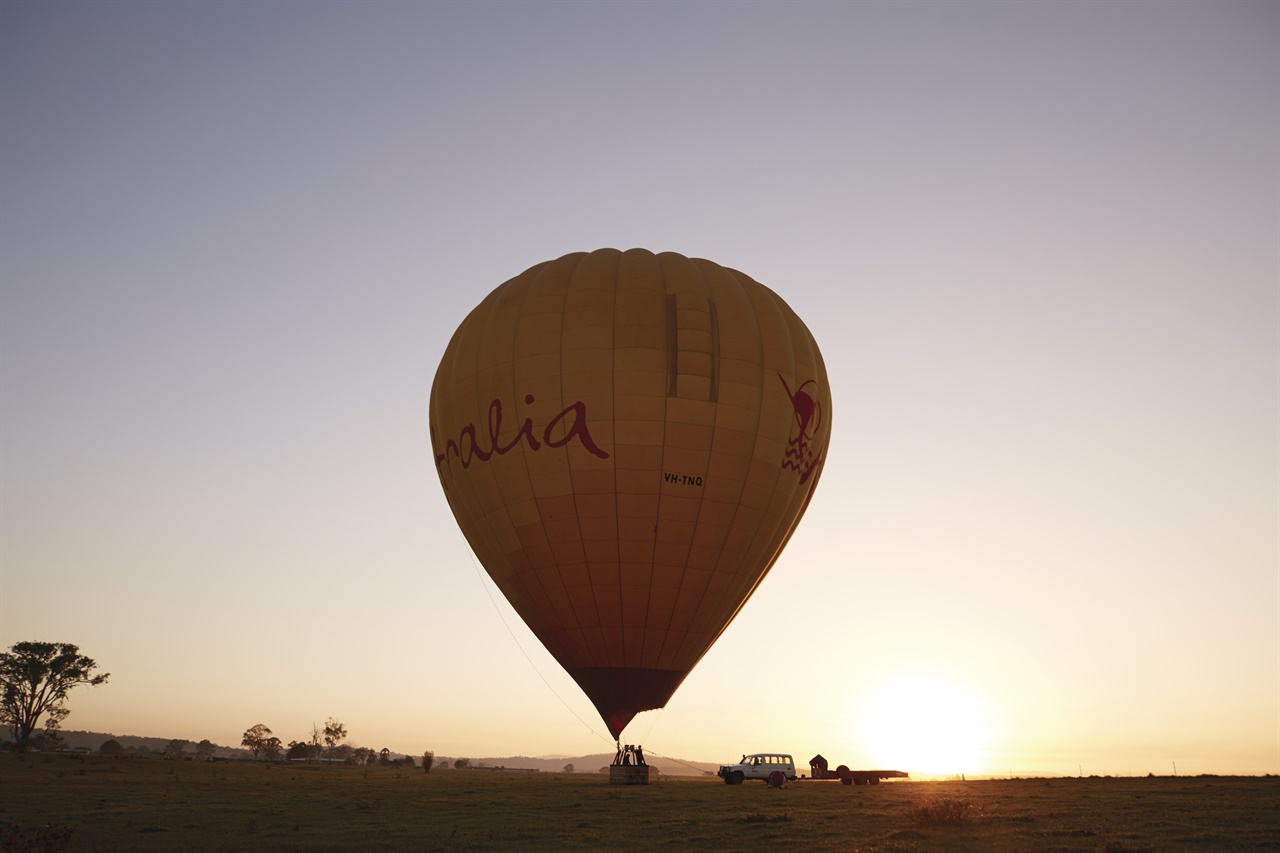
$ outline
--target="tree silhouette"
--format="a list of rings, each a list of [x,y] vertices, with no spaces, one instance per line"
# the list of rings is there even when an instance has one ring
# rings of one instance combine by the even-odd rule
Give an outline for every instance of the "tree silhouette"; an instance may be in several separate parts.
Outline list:
[[[242,739],[242,746],[250,750],[255,761],[263,749],[268,738],[272,737],[272,730],[264,724],[258,723],[246,730]]]
[[[281,758],[284,748],[282,741],[277,737],[273,736],[268,738],[264,743],[262,749],[263,759],[270,761],[277,761]]]
[[[107,682],[110,673],[93,674],[99,665],[93,659],[79,654],[77,645],[66,643],[18,642],[0,656],[0,723],[8,726],[14,737],[14,751],[24,752],[42,715],[50,715],[45,727],[47,732],[55,732],[69,712],[64,703],[68,692],[79,684],[97,686]]]
[[[329,755],[332,757],[334,749],[341,741],[347,737],[348,733],[344,725],[335,718],[331,717],[327,719],[323,732],[323,739],[328,749]]]
[[[297,759],[309,759],[313,757],[313,749],[312,745],[306,742],[298,741],[291,741],[288,746],[285,758],[290,760]]]
[[[68,748],[67,744],[56,727],[47,723],[45,729],[30,739],[29,746],[37,751],[54,752]]]

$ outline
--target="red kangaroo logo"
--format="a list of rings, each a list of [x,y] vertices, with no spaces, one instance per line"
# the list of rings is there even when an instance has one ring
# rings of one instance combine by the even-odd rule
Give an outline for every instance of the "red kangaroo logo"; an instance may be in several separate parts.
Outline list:
[[[782,467],[796,471],[800,476],[800,484],[806,483],[822,459],[820,455],[813,456],[812,439],[822,425],[824,414],[820,403],[807,389],[817,392],[816,380],[806,380],[793,392],[780,372],[779,378],[793,406],[795,421],[795,428],[788,442]]]

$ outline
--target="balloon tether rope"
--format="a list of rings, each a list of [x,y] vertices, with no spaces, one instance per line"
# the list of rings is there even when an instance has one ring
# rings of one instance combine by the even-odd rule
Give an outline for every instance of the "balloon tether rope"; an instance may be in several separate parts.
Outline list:
[[[581,723],[593,734],[608,743],[615,742],[600,734],[575,711],[558,693],[542,673],[528,654],[511,628],[484,580],[481,568],[468,543],[467,551],[480,583],[506,630],[533,670],[556,699]]]
[[[671,757],[658,754],[650,750],[646,750],[647,755],[673,762],[697,771],[701,774],[705,774],[709,772],[683,761]]]

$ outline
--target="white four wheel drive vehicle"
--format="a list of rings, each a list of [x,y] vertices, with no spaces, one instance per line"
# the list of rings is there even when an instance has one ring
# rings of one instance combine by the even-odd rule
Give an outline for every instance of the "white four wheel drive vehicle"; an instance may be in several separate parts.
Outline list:
[[[750,779],[767,781],[772,773],[781,772],[789,782],[796,779],[794,762],[791,755],[782,753],[755,753],[757,754],[744,755],[739,763],[721,766],[717,773],[727,784],[734,785]]]

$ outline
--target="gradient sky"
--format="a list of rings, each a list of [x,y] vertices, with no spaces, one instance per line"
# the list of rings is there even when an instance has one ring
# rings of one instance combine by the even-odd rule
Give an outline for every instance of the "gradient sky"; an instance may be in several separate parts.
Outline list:
[[[656,754],[716,762],[763,749],[922,772],[1095,774],[1280,773],[1280,5],[1272,2],[992,3],[9,3],[0,3],[0,642],[74,641],[113,675],[107,686],[73,692],[67,728],[232,743],[258,721],[289,742],[336,715],[359,745],[460,756],[579,754],[613,749],[591,704],[520,622],[470,556],[433,472],[426,417],[431,377],[454,327],[492,288],[534,264],[573,251],[638,247],[708,258],[770,285],[805,319],[824,352],[832,386],[834,435],[823,479],[804,521],[767,580],[662,712],[641,715],[624,734]]]

